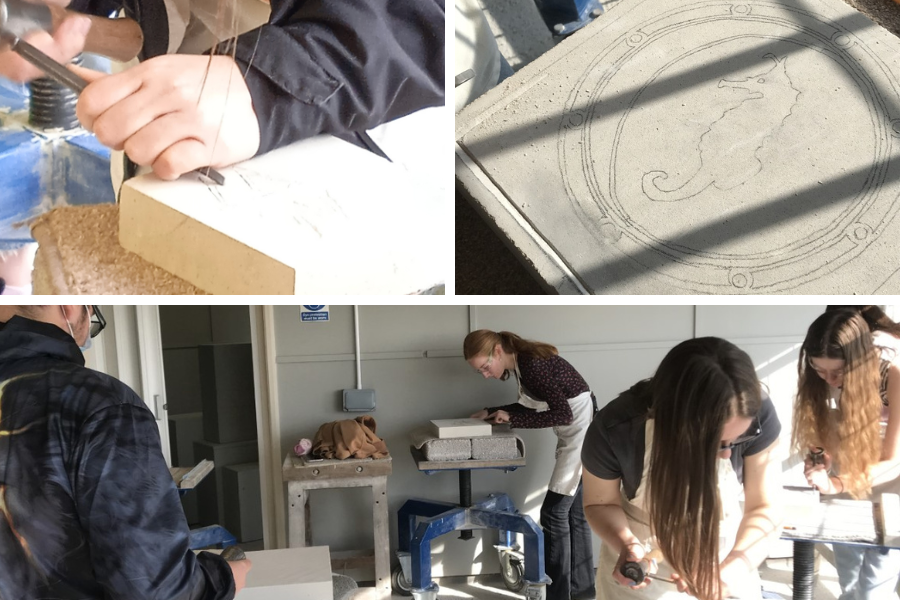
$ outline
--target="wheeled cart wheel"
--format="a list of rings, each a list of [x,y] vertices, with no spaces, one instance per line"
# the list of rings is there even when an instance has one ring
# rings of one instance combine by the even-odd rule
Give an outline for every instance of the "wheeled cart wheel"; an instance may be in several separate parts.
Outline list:
[[[393,569],[391,581],[393,590],[397,593],[404,596],[412,596],[412,590],[411,583],[407,579],[403,572],[401,565],[398,565]]]
[[[509,590],[518,593],[522,591],[526,586],[526,582],[524,576],[524,567],[521,556],[516,553],[510,552],[501,552],[499,556],[501,568],[501,575],[506,586]]]

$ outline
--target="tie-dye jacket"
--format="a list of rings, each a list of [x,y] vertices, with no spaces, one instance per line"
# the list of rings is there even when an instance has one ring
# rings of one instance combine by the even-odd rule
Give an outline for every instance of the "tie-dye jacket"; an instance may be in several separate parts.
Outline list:
[[[196,555],[188,549],[189,530],[174,483],[163,458],[157,425],[151,412],[128,386],[113,378],[84,367],[84,358],[70,335],[55,326],[15,316],[0,327],[0,600],[46,600],[65,599],[144,600],[231,599],[235,591],[230,568],[220,557],[207,553]]]

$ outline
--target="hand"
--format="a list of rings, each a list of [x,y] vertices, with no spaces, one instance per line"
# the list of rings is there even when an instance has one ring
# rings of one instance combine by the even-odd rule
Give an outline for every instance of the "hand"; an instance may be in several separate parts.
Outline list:
[[[615,565],[612,574],[614,579],[618,584],[636,589],[641,589],[650,584],[652,580],[646,576],[643,582],[636,583],[631,579],[625,576],[621,572],[621,566],[627,562],[642,562],[645,569],[651,574],[656,572],[657,568],[655,561],[645,560],[645,550],[643,545],[636,541],[629,544],[623,548]]]
[[[677,573],[672,573],[670,577],[676,586],[677,590],[682,593],[690,593],[689,587],[686,581],[680,577]]]
[[[509,423],[510,421],[509,413],[503,410],[499,410],[491,414],[486,417],[486,420],[494,424]]]
[[[830,471],[832,467],[832,457],[827,451],[823,453],[823,465],[826,471]],[[811,453],[818,448],[814,446],[809,446],[809,452],[804,460],[805,468],[810,469],[814,466],[810,454]]]
[[[52,35],[44,31],[36,31],[26,34],[22,39],[62,64],[67,64],[83,50],[88,32],[91,26],[91,21],[87,16],[73,14],[64,19],[57,27]],[[16,82],[26,82],[44,75],[42,71],[32,65],[13,51],[8,50],[8,44],[0,43],[0,75]]]
[[[817,489],[822,493],[828,494],[837,493],[826,470],[823,465],[815,465],[804,470],[804,474],[809,484],[813,487]]]
[[[203,166],[224,167],[254,156],[259,147],[260,135],[258,122],[247,86],[237,64],[228,56],[165,55],[154,58],[118,74],[109,76],[77,67],[77,72],[92,82],[83,92],[77,105],[77,115],[85,129],[93,132],[101,143],[115,150],[123,150],[137,165],[150,165],[159,177],[166,180],[176,179],[182,174]]]
[[[235,583],[235,594],[245,587],[247,574],[252,567],[252,562],[248,559],[238,561],[228,562],[226,563],[231,567],[233,576]]]

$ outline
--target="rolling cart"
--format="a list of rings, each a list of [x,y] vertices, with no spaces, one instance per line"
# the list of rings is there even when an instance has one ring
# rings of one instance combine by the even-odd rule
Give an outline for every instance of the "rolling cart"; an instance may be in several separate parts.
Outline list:
[[[472,528],[488,528],[500,530],[500,543],[496,546],[501,564],[501,573],[505,584],[510,590],[523,593],[528,600],[544,600],[546,586],[550,581],[545,572],[543,531],[529,516],[520,514],[507,494],[493,494],[472,502],[471,476],[472,470],[499,469],[508,472],[525,465],[525,457],[503,460],[475,460],[429,461],[418,448],[410,447],[417,469],[430,475],[437,472],[455,470],[459,473],[460,504],[427,500],[410,499],[398,510],[398,557],[400,564],[392,573],[392,585],[398,593],[413,596],[414,600],[436,600],[439,587],[431,579],[431,541],[439,536],[461,529],[460,539],[472,539]],[[515,532],[524,534],[524,552],[515,542]]]

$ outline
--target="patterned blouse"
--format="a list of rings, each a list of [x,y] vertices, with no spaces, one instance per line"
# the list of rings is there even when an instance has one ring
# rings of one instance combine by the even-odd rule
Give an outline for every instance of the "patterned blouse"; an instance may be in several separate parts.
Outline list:
[[[529,355],[519,354],[516,359],[521,376],[521,384],[527,394],[536,400],[545,401],[548,405],[548,410],[538,411],[525,407],[519,403],[487,408],[489,412],[503,410],[510,414],[510,423],[513,428],[544,428],[569,424],[574,419],[568,400],[591,390],[584,379],[572,365],[558,355],[544,359]]]

